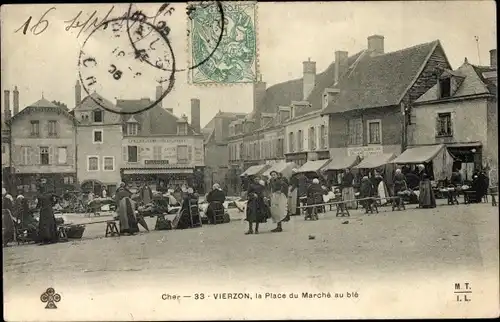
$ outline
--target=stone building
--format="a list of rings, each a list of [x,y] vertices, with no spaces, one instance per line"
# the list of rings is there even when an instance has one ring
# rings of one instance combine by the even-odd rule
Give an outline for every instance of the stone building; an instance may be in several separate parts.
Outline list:
[[[436,41],[418,45],[393,52],[385,53],[384,48],[384,37],[379,35],[369,36],[367,49],[362,52],[352,66],[345,65],[341,68],[346,71],[324,99],[328,101],[327,108],[321,113],[329,116],[329,139],[330,155],[365,156],[373,154],[392,153],[399,154],[406,149],[407,144],[406,125],[404,115],[411,120],[413,102],[435,84],[438,71],[451,68],[440,42]]]
[[[461,170],[465,179],[470,180],[472,176],[473,171],[487,165],[497,165],[498,161],[497,80],[496,48],[490,52],[491,56],[490,66],[476,66],[469,63],[466,58],[463,64],[455,70],[446,69],[441,71],[433,81],[433,86],[413,103],[412,123],[409,127],[409,145],[415,146],[439,144],[446,144],[449,153],[454,157],[455,168]]]
[[[26,195],[30,196],[36,193],[36,183],[40,181],[46,182],[48,189],[56,193],[60,193],[69,187],[76,183],[77,168],[76,147],[76,120],[65,108],[57,106],[43,97],[41,99],[25,108],[16,114],[9,120],[12,157],[12,164],[15,175],[15,186]],[[20,110],[16,106],[14,110]]]
[[[117,185],[120,181],[120,167],[122,163],[122,149],[121,145],[122,135],[122,123],[120,115],[109,111],[110,110],[117,110],[115,104],[95,92],[81,99],[81,86],[78,81],[75,86],[75,107],[72,113],[78,122],[77,129],[77,154],[78,158],[77,173],[78,180],[83,191],[92,191],[98,195],[104,186],[111,195],[115,190]],[[105,106],[108,110],[105,109],[101,106]]]
[[[178,117],[174,115],[172,109],[164,109],[160,103],[140,113],[122,116],[122,125],[123,135],[121,147],[122,158],[121,171],[121,178],[135,187],[141,182],[147,182],[153,189],[162,190],[184,184],[189,184],[199,191],[204,191],[204,159],[203,136],[200,129],[200,101],[196,99],[191,99],[191,124],[186,116]],[[117,100],[117,108],[121,111],[133,112],[144,109],[154,103],[148,97],[138,100]],[[156,90],[156,100],[161,96],[162,89],[159,85]]]

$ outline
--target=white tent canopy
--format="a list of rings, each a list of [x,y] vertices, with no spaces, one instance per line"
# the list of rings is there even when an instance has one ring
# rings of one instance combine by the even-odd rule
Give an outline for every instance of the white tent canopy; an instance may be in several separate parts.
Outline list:
[[[263,165],[257,165],[251,166],[244,172],[239,176],[241,177],[246,175],[248,176],[257,175],[269,167],[269,165],[265,164],[261,164]]]
[[[398,164],[424,164],[432,161],[435,180],[443,180],[451,177],[453,161],[453,158],[448,151],[445,145],[441,144],[439,145],[417,146],[404,151],[400,156],[391,161],[391,163]]]
[[[322,170],[326,171],[329,170],[343,170],[347,168],[353,167],[355,164],[359,162],[359,157],[357,156],[336,156],[332,158],[331,157],[330,161]]]
[[[299,168],[297,172],[299,173],[316,172],[323,168],[330,160],[328,158],[327,160],[323,160],[307,161],[303,166]]]
[[[378,168],[385,165],[390,163],[392,160],[396,158],[396,155],[392,153],[385,153],[387,154],[371,155],[368,156],[364,159],[357,165],[353,168],[362,169],[371,169]]]
[[[282,174],[285,177],[289,178],[292,174],[292,169],[296,167],[296,164],[293,162],[288,162],[283,161],[272,164],[271,167],[266,170],[262,173],[263,176],[267,176],[270,177],[271,172],[275,171]]]

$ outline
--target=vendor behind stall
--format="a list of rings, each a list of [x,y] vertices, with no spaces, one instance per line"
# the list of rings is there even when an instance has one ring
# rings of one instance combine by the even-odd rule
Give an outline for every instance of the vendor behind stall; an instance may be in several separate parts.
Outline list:
[[[223,204],[225,202],[226,196],[224,192],[220,187],[221,186],[217,183],[216,182],[213,186],[213,190],[208,193],[206,199],[206,200],[209,204],[207,208],[206,213],[208,219],[210,223],[215,223],[215,211],[220,209],[221,206],[224,211]]]

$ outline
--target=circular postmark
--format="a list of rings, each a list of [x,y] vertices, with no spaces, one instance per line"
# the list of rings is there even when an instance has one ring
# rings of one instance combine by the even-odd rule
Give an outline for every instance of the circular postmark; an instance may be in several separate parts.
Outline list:
[[[175,56],[165,31],[142,19],[137,15],[133,16],[125,15],[125,16],[104,21],[91,32],[85,40],[79,55],[78,72],[81,84],[85,91],[96,104],[106,110],[118,114],[135,114],[148,110],[160,102],[173,88],[175,81]],[[133,111],[124,111],[116,109],[111,102],[103,99],[103,97],[132,96],[147,97],[158,84],[162,85],[161,95],[157,96],[154,101]],[[91,95],[96,92],[103,96]]]
[[[246,10],[247,7],[238,2],[234,3],[224,3],[222,19],[218,19],[218,14],[214,7],[208,7],[201,10],[196,10],[193,15],[192,32],[191,30],[193,60],[199,71],[208,78],[216,82],[231,83],[237,82],[243,79],[254,79],[254,74],[250,75],[251,71],[250,65],[254,64],[256,48],[256,36],[255,27],[251,17]],[[217,35],[222,34],[220,42],[217,41]],[[212,46],[217,42],[217,46],[212,50]]]

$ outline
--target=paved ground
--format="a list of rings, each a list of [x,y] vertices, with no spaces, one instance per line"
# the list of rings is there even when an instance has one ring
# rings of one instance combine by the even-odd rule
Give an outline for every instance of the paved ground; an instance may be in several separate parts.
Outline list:
[[[242,235],[247,227],[240,213],[232,213],[232,223],[180,231],[154,231],[130,237],[104,238],[105,224],[88,225],[83,240],[46,246],[29,245],[4,248],[4,281],[5,307],[10,316],[30,320],[21,308],[29,303],[45,314],[39,300],[40,292],[49,286],[55,287],[63,296],[59,311],[81,319],[130,319],[133,311],[136,319],[166,319],[164,310],[179,319],[244,317],[261,318],[311,317],[400,316],[411,317],[434,316],[493,316],[498,313],[498,209],[488,204],[444,206],[429,210],[409,209],[403,212],[393,212],[383,207],[380,214],[368,216],[354,210],[351,218],[336,218],[333,212],[322,215],[319,221],[311,222],[295,217],[284,225],[284,232],[277,234],[267,232],[275,226],[270,223],[263,225],[260,235]],[[232,302],[233,314],[229,313],[227,304],[213,300],[215,291],[232,292],[332,292],[359,292],[361,299],[329,305],[319,300],[304,305],[264,301]],[[475,286],[473,306],[457,306],[453,283],[466,283]],[[199,302],[190,297],[175,301],[161,300],[162,294],[192,295],[196,293],[212,294],[212,301]],[[68,320],[66,315],[50,315],[52,320]],[[194,305],[191,309],[179,311],[176,305]],[[97,310],[96,303],[112,303]],[[203,314],[194,308],[203,303]],[[154,220],[147,218],[150,228],[154,228]],[[66,219],[77,223],[75,215]],[[118,311],[114,308],[119,304],[125,308]]]

